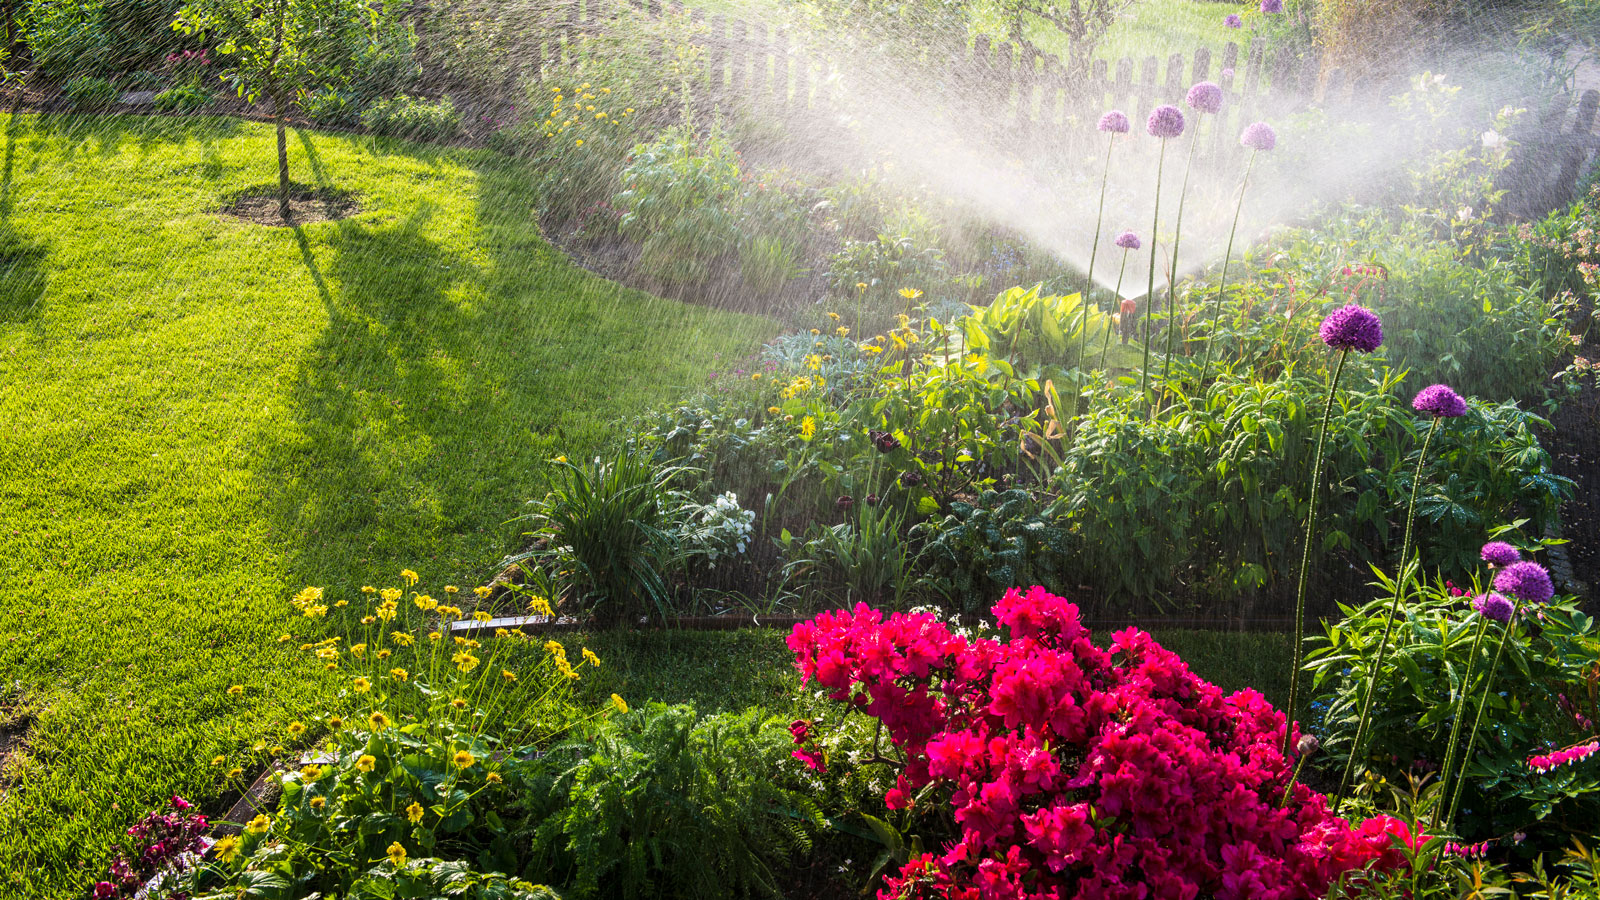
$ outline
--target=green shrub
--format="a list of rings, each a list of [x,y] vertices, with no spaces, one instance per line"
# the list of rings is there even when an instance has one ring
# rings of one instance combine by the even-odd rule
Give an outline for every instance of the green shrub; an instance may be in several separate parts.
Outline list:
[[[741,278],[745,287],[758,296],[769,296],[778,293],[788,281],[801,273],[793,251],[782,239],[758,233],[754,238],[745,242],[739,252]]]
[[[324,86],[304,95],[299,101],[300,109],[311,122],[324,125],[343,126],[356,123],[359,118],[359,105],[352,92],[335,86]]]
[[[931,519],[913,529],[913,536],[925,540],[915,562],[922,579],[965,615],[982,615],[1004,592],[1022,584],[1039,584],[1053,591],[1070,590],[1083,579],[1076,562],[1076,548],[1057,499],[1035,497],[1027,490],[1014,488],[1006,491],[985,490],[971,502],[952,502],[948,516]]]
[[[24,32],[37,70],[52,81],[65,82],[77,75],[111,77],[134,69],[151,68],[184,40],[170,27],[180,0],[29,0],[24,19]]]
[[[183,113],[196,111],[208,105],[213,99],[211,93],[200,87],[193,85],[182,85],[165,90],[156,96],[153,103],[155,109],[160,112]]]
[[[1600,820],[1600,769],[1583,762],[1540,774],[1529,767],[1528,757],[1592,738],[1594,721],[1600,721],[1593,692],[1600,636],[1574,600],[1559,600],[1527,613],[1514,627],[1495,675],[1475,753],[1466,766],[1457,827],[1468,842],[1524,831],[1531,839],[1525,850],[1556,850]],[[1475,640],[1483,618],[1472,611],[1469,600],[1484,587],[1481,567],[1475,567],[1469,584],[1458,588],[1446,581],[1422,585],[1407,597],[1378,681],[1370,724],[1369,758],[1356,759],[1356,771],[1402,784],[1405,774],[1435,771],[1444,758],[1459,699],[1464,691],[1471,700],[1460,738],[1464,744],[1499,640],[1500,626],[1491,625],[1483,642]],[[1313,673],[1314,713],[1319,715],[1328,765],[1341,769],[1348,754],[1376,647],[1383,633],[1393,587],[1384,582],[1378,599],[1359,607],[1342,607],[1344,619],[1328,623],[1319,647],[1307,654],[1307,670]],[[1470,681],[1466,671],[1475,646],[1478,653]]]
[[[434,102],[406,95],[375,101],[359,115],[361,125],[378,134],[425,141],[444,140],[457,135],[460,125],[459,115],[448,97]]]
[[[656,141],[634,148],[633,159],[621,175],[622,190],[612,201],[622,213],[618,227],[622,235],[640,243],[640,267],[651,276],[673,285],[696,286],[708,281],[723,256],[738,249],[742,236],[737,213],[741,176],[737,152],[718,129],[702,142],[686,126],[666,130]]]
[[[855,303],[872,313],[871,319],[857,328],[864,333],[881,329],[883,323],[910,305],[910,299],[900,295],[902,290],[920,292],[932,301],[950,279],[942,250],[916,242],[912,236],[904,234],[879,234],[874,240],[847,240],[829,260],[828,275],[830,289],[835,296],[850,299],[846,303]]]
[[[785,586],[806,596],[810,606],[848,608],[862,601],[876,608],[903,609],[916,577],[908,547],[902,533],[901,516],[856,498],[847,508],[860,508],[851,521],[829,526],[813,523],[801,543],[785,531],[778,540],[787,560],[784,570]]]
[[[63,94],[76,110],[103,110],[111,107],[118,101],[119,90],[107,79],[84,75],[72,79],[63,86]]]
[[[798,852],[811,849],[811,831],[825,827],[820,812],[807,794],[786,786],[793,742],[784,722],[757,711],[697,719],[692,708],[653,705],[607,721],[581,740],[554,748],[544,763],[555,776],[546,790],[525,793],[520,799],[532,828],[528,836],[542,852],[540,870],[559,874],[562,893],[569,898],[700,898],[782,896],[775,870]]]

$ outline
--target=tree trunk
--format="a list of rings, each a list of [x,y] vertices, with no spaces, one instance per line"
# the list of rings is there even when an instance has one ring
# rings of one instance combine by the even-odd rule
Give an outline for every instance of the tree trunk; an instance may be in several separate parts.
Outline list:
[[[276,121],[276,145],[278,161],[279,203],[280,216],[286,222],[292,220],[289,201],[290,183],[289,178],[285,120],[286,112],[284,103],[279,95],[273,94],[274,117]]]

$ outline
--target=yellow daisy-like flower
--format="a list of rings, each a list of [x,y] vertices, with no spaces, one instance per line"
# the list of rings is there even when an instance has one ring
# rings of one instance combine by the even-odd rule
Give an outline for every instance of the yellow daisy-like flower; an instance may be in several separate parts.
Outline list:
[[[375,655],[378,660],[384,660],[388,658],[392,655],[392,651],[388,649],[380,649]]]
[[[367,643],[359,643],[353,645],[349,648],[352,655],[359,659],[364,658],[367,647]]]
[[[273,747],[268,750],[268,753],[273,756],[278,756],[284,754],[284,747],[279,745]]]
[[[492,618],[491,614],[485,611],[479,610],[472,613],[472,618],[477,621],[486,622]]]
[[[382,712],[374,712],[368,716],[368,723],[376,730],[382,730],[388,728],[392,723],[390,719]]]
[[[600,659],[588,647],[582,648],[582,658],[593,666],[600,667]]]
[[[413,801],[406,809],[407,819],[414,825],[420,823],[425,814],[425,809],[420,803]]]
[[[821,335],[820,329],[816,328],[811,328],[810,333],[814,336]]]
[[[227,693],[231,696],[241,696],[245,690],[242,685],[232,685],[227,689]]]
[[[343,726],[343,722],[342,717],[336,716],[329,716],[326,721],[327,725],[332,729],[337,729]]]
[[[428,611],[433,609],[438,605],[436,600],[427,595],[417,595],[414,599],[416,606],[423,611]]]
[[[624,699],[614,692],[610,698],[612,705],[616,708],[618,712],[625,714],[629,712],[629,708]]]
[[[464,769],[469,768],[475,764],[476,759],[471,753],[466,750],[461,750],[456,752],[452,758],[452,762],[457,768]]]
[[[770,406],[767,411],[771,415],[777,415],[781,413],[781,408],[776,406]]]
[[[813,416],[806,416],[801,420],[800,431],[800,436],[805,440],[809,440],[814,437],[816,430],[816,424]]]
[[[452,656],[451,661],[461,673],[466,673],[472,671],[479,663],[479,659],[467,651],[460,651]]]
[[[300,771],[301,778],[307,781],[314,781],[321,777],[322,769],[315,764],[304,766]]]
[[[300,722],[296,721],[290,723],[287,729],[289,733],[294,736],[298,736],[304,733],[306,729],[305,725]]]
[[[394,632],[389,635],[389,639],[394,643],[400,646],[411,646],[414,642],[414,636],[405,632]]]
[[[322,587],[310,587],[308,586],[296,594],[292,601],[298,606],[303,606],[323,600],[324,593]]]
[[[265,814],[257,814],[246,826],[246,831],[256,834],[264,833],[270,828],[271,820],[269,816]]]
[[[757,372],[752,374],[751,379],[753,381],[758,381],[762,379],[763,373]]]
[[[433,631],[428,635],[431,642],[438,642],[442,638],[442,634],[437,631]]]
[[[319,659],[326,661],[338,660],[339,652],[337,648],[331,647],[326,647],[317,650],[314,655]]]
[[[348,605],[348,601],[342,599],[332,604],[336,607],[344,607]]]
[[[553,655],[564,656],[565,652],[563,645],[554,640],[549,640],[543,645],[543,649],[548,653]]]
[[[279,637],[279,643],[286,643],[292,640],[292,636],[289,634],[285,634]]]
[[[369,594],[375,593],[377,589],[370,585],[366,585],[360,588],[360,592]]]
[[[226,761],[225,756],[218,755],[212,761],[212,766],[217,767],[223,765]]]
[[[408,587],[413,586],[418,582],[419,578],[417,573],[408,569],[401,571],[401,576],[406,582]]]
[[[213,846],[212,850],[217,859],[222,862],[231,862],[238,855],[241,841],[237,835],[226,835],[218,840]]]
[[[899,290],[899,295],[906,299],[911,300],[918,299],[924,294],[920,289],[908,288],[903,288]]]
[[[397,604],[393,601],[385,601],[375,609],[375,613],[378,618],[386,622],[391,621],[397,616]]]
[[[455,698],[450,701],[450,706],[458,711],[466,708],[468,704],[463,698]]]
[[[389,861],[394,867],[399,868],[405,864],[407,857],[407,850],[397,841],[391,844],[386,851],[386,855]]]
[[[231,779],[236,779],[242,776],[243,772],[242,767],[234,767],[227,772],[227,777]]]
[[[454,594],[459,592],[459,587],[452,585],[447,585],[443,588],[447,594]]]
[[[408,681],[408,672],[403,668],[392,668],[389,673],[391,677],[398,681],[403,682]]]
[[[356,769],[361,772],[368,773],[374,771],[376,760],[372,755],[364,754],[356,761]]]
[[[830,311],[826,314],[829,318],[835,321],[839,321],[841,317],[837,312]]]
[[[353,690],[358,693],[364,693],[370,691],[371,683],[364,677],[356,677],[352,684]]]
[[[554,614],[551,605],[547,599],[541,596],[535,596],[529,600],[528,608],[531,613],[547,616],[553,616]]]
[[[486,781],[491,784],[502,784],[503,780],[502,776],[496,772],[487,773]]]
[[[313,809],[320,810],[326,806],[326,798],[319,796],[311,798],[309,804]]]
[[[837,335],[842,338],[848,336],[850,330],[848,326],[841,325],[836,330]]]
[[[517,676],[512,672],[508,670],[502,669],[501,674],[502,679],[508,682],[517,682]]]
[[[493,593],[493,588],[486,586],[479,586],[472,589],[475,595],[480,598],[485,598]]]
[[[379,592],[380,598],[385,601],[397,601],[404,594],[401,590],[394,588],[386,588]]]

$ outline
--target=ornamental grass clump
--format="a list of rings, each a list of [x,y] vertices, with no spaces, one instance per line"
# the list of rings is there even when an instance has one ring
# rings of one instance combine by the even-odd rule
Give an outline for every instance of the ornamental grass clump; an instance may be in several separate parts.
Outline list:
[[[1238,194],[1235,211],[1226,247],[1216,295],[1213,301],[1205,352],[1199,384],[1203,388],[1209,372],[1209,366],[1221,304],[1226,287],[1229,263],[1238,225],[1241,215],[1244,196],[1257,154],[1263,151],[1270,151],[1275,147],[1276,137],[1271,126],[1263,122],[1256,122],[1245,128],[1240,137],[1241,145],[1252,151],[1247,163]]]
[[[1229,695],[1193,675],[1180,659],[1137,628],[1118,631],[1104,650],[1093,643],[1075,605],[1038,588],[1011,591],[992,609],[1004,638],[973,638],[956,632],[929,613],[885,614],[866,607],[829,612],[796,627],[788,640],[802,676],[853,713],[877,720],[894,749],[870,748],[871,759],[904,761],[884,800],[892,810],[949,805],[957,837],[938,851],[914,854],[886,882],[881,898],[1049,897],[1142,898],[1298,898],[1323,896],[1331,884],[1402,865],[1401,845],[1415,844],[1405,823],[1382,815],[1355,826],[1331,814],[1324,797],[1303,785],[1290,785],[1290,762],[1279,750],[1279,736],[1291,732],[1284,717],[1252,689]],[[817,770],[841,761],[827,758],[814,721],[793,725],[798,757]],[[1280,806],[1277,798],[1288,788],[1290,803]]]
[[[1149,385],[1150,323],[1155,286],[1156,258],[1158,242],[1161,182],[1167,140],[1182,135],[1185,125],[1183,114],[1176,106],[1162,105],[1153,110],[1147,120],[1147,133],[1160,140],[1153,217],[1149,275],[1145,300],[1144,353],[1141,382],[1141,392],[1148,392]]]
[[[1349,304],[1330,313],[1320,325],[1319,334],[1327,346],[1340,352],[1330,381],[1319,431],[1309,492],[1308,510],[1300,569],[1297,582],[1288,710],[1292,716],[1297,708],[1299,675],[1303,657],[1305,596],[1311,559],[1311,549],[1315,530],[1326,438],[1338,386],[1347,358],[1351,352],[1371,353],[1382,344],[1382,326],[1377,316],[1369,310],[1356,304]],[[1283,756],[1290,756],[1292,744],[1287,731],[1283,739]]]
[[[1388,611],[1384,633],[1379,643],[1375,662],[1369,677],[1354,740],[1335,795],[1335,805],[1337,809],[1354,768],[1355,760],[1362,751],[1377,681],[1381,674],[1401,599],[1412,578],[1411,550],[1418,494],[1429,448],[1440,425],[1447,418],[1459,418],[1467,412],[1466,402],[1452,389],[1445,385],[1437,384],[1423,389],[1413,399],[1413,409],[1432,418],[1415,466],[1399,564],[1399,570]]]

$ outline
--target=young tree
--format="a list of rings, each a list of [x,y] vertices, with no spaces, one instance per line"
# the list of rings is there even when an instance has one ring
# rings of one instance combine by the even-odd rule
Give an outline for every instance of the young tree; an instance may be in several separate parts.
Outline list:
[[[239,96],[252,103],[264,98],[270,102],[276,125],[280,214],[286,222],[290,218],[286,123],[289,107],[314,86],[336,79],[370,41],[369,30],[375,27],[376,14],[360,0],[187,0],[175,18],[174,27],[187,34],[202,34],[213,40],[225,67],[222,77],[234,86]]]

